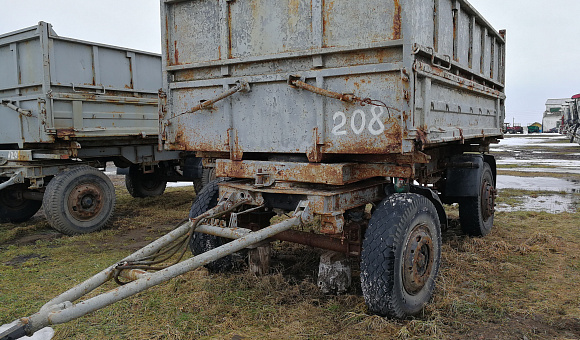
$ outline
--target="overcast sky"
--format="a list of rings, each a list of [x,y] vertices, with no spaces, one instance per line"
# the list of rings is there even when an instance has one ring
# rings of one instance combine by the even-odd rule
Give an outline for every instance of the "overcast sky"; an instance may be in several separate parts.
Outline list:
[[[507,29],[507,69],[506,73],[507,113],[506,121],[526,124],[541,121],[547,98],[568,98],[580,92],[580,0],[470,0],[471,4],[497,29]],[[68,37],[160,53],[160,35],[159,0],[0,0],[2,15],[0,22],[0,34],[35,25],[39,20],[50,22],[57,34]]]

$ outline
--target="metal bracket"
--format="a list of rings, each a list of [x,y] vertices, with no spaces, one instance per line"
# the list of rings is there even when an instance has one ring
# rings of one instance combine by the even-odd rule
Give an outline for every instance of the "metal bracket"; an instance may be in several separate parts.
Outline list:
[[[15,105],[10,101],[4,100],[3,101],[2,99],[1,104],[9,108],[10,109],[15,111],[20,114],[24,116],[31,117],[33,116],[31,111],[29,110],[25,110]]]
[[[431,63],[432,65],[444,70],[448,70],[447,71],[451,70],[452,64],[452,60],[450,56],[448,55],[443,55],[442,58],[438,56],[439,59],[445,59],[448,64],[448,66],[443,66],[443,64],[435,61],[435,52],[433,48],[431,47],[426,47],[426,49],[430,51],[431,59]]]
[[[258,188],[267,187],[272,186],[275,182],[275,177],[273,176],[269,173],[260,169],[257,170],[259,171],[255,174],[254,179],[255,177],[255,182],[254,186]]]
[[[311,211],[309,206],[310,202],[308,200],[304,200],[299,202],[293,214],[294,217],[300,217],[301,222],[303,223],[307,223],[309,222],[313,219],[313,215]]]
[[[105,95],[106,93],[106,89],[104,85],[101,85],[103,90],[103,92],[97,92],[99,91],[91,92],[87,92],[76,90],[75,87],[74,83],[71,83],[72,88],[73,92],[78,93],[88,94]]]
[[[7,181],[0,184],[0,190],[2,190],[9,186],[16,184],[23,183],[24,183],[24,172],[22,171],[20,171],[15,174]]]
[[[343,212],[334,212],[330,215],[323,215],[321,222],[321,228],[320,232],[324,234],[329,234],[333,235],[342,233],[344,229],[345,224],[345,220]]]

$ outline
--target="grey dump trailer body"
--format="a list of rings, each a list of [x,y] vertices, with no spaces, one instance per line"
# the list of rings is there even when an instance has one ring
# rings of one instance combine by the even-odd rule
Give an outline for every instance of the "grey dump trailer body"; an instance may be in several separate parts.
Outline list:
[[[367,1],[327,0],[161,0],[164,93],[160,94],[159,145],[167,151],[191,151],[204,158],[204,164],[213,164],[219,179],[205,186],[192,205],[189,221],[162,238],[47,303],[38,313],[23,319],[10,331],[31,333],[51,323],[66,322],[202,265],[215,272],[233,268],[231,254],[249,246],[250,269],[259,274],[267,271],[269,241],[273,239],[296,242],[324,249],[319,268],[318,285],[326,292],[343,292],[351,282],[350,262],[360,260],[361,290],[370,313],[400,318],[419,313],[432,296],[441,258],[441,231],[448,223],[443,203],[459,203],[459,217],[462,230],[471,235],[485,236],[493,226],[496,169],[494,157],[488,154],[490,144],[501,138],[504,115],[505,33],[497,32],[466,0],[371,0]],[[196,256],[156,272],[150,261],[187,243]],[[116,289],[73,305],[74,301],[113,277],[133,281]],[[271,216],[287,214],[291,217],[270,226]],[[237,239],[227,244],[225,238]]]
[[[165,149],[235,153],[231,158],[243,158],[244,153],[279,153],[308,155],[310,161],[317,161],[338,154],[368,155],[401,154],[417,151],[417,140],[425,147],[447,142],[500,137],[504,114],[505,39],[466,1],[315,1],[197,1],[165,1],[163,6],[164,34],[164,87],[168,92],[167,114],[163,118]],[[295,79],[331,91],[380,101],[388,107],[363,107],[289,86],[289,82]],[[249,83],[249,91],[236,94],[205,109],[188,113],[201,102],[209,100],[234,86],[239,81]],[[204,126],[199,130],[192,130],[193,126]]]
[[[40,208],[40,200],[54,177],[79,165],[103,167],[106,161],[113,161],[120,166],[147,167],[149,172],[162,169],[171,173],[173,163],[180,161],[180,152],[159,152],[157,148],[158,120],[158,91],[161,86],[161,57],[155,54],[72,39],[58,36],[50,24],[42,22],[36,26],[0,35],[0,113],[2,124],[0,128],[0,219],[4,222],[18,222],[26,220]],[[63,219],[56,213],[46,213],[52,225],[65,233],[76,233],[96,230],[103,226],[114,206],[114,193],[110,194],[111,183],[104,183],[92,187],[68,203],[67,209],[82,209],[83,213],[74,213]],[[135,168],[130,187],[137,197],[149,194],[142,185],[146,177]],[[158,192],[164,188],[165,182],[149,178],[149,188]],[[86,167],[78,176],[84,177],[96,174]],[[67,195],[60,189],[51,193],[58,196]],[[78,179],[69,184],[74,186]]]
[[[0,36],[0,57],[2,67],[0,71],[0,97],[3,103],[9,102],[30,114],[21,114],[6,106],[0,107],[4,124],[0,132],[0,145],[16,145],[21,149],[39,144],[52,144],[72,138],[83,140],[108,138],[104,145],[115,145],[115,140],[131,136],[144,137],[157,135],[157,92],[161,85],[160,55],[81,41],[58,36],[48,23],[40,23],[39,25]]]

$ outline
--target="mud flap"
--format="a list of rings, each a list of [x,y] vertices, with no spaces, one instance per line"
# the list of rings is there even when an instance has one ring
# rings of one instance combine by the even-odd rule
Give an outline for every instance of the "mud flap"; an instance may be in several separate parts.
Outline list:
[[[480,179],[482,174],[484,161],[484,156],[480,154],[464,154],[452,157],[447,170],[447,178],[443,195],[444,197],[443,201],[446,203],[457,203],[461,197],[477,197],[480,189]]]

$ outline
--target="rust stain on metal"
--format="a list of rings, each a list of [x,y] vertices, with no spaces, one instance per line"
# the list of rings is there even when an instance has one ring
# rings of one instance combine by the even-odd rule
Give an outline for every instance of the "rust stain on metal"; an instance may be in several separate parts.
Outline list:
[[[292,85],[317,94],[331,98],[337,99],[341,101],[348,102],[353,102],[356,97],[351,94],[342,94],[324,89],[313,86],[299,80],[293,80],[291,83]]]
[[[174,41],[174,52],[175,64],[177,65],[181,64],[179,62],[179,53],[177,45],[177,41]]]
[[[360,244],[357,242],[351,242],[340,239],[318,234],[291,230],[287,230],[276,235],[272,238],[282,241],[291,242],[328,250],[356,255],[360,254]]]
[[[169,63],[170,61],[170,41],[169,36],[170,38],[169,25],[169,21],[167,17],[166,17],[164,21],[165,21],[165,31],[167,39],[165,39],[166,51],[166,57]]]
[[[392,29],[393,27],[393,40],[397,40],[401,39],[401,33],[402,23],[401,10],[402,12],[401,6],[399,2],[399,0],[394,0],[394,9],[393,24]]]
[[[299,14],[299,10],[300,0],[290,0],[288,5],[288,9],[289,13],[294,15]]]
[[[425,145],[427,144],[427,133],[424,131],[428,131],[426,127],[421,127],[417,129],[417,141],[420,145],[421,146],[421,150],[423,150]]]
[[[267,183],[270,185],[277,181],[288,182],[317,183],[322,183],[334,185],[343,185],[360,181],[376,177],[408,177],[412,173],[412,169],[406,166],[402,166],[382,164],[348,163],[334,163],[330,164],[310,163],[299,163],[293,164],[276,162],[256,161],[240,161],[218,160],[216,164],[216,174],[220,177],[226,177],[252,179],[261,180],[260,184]]]
[[[76,131],[72,128],[68,128],[66,129],[58,129],[57,132],[57,137],[63,138],[61,137],[67,137],[76,136]]]

